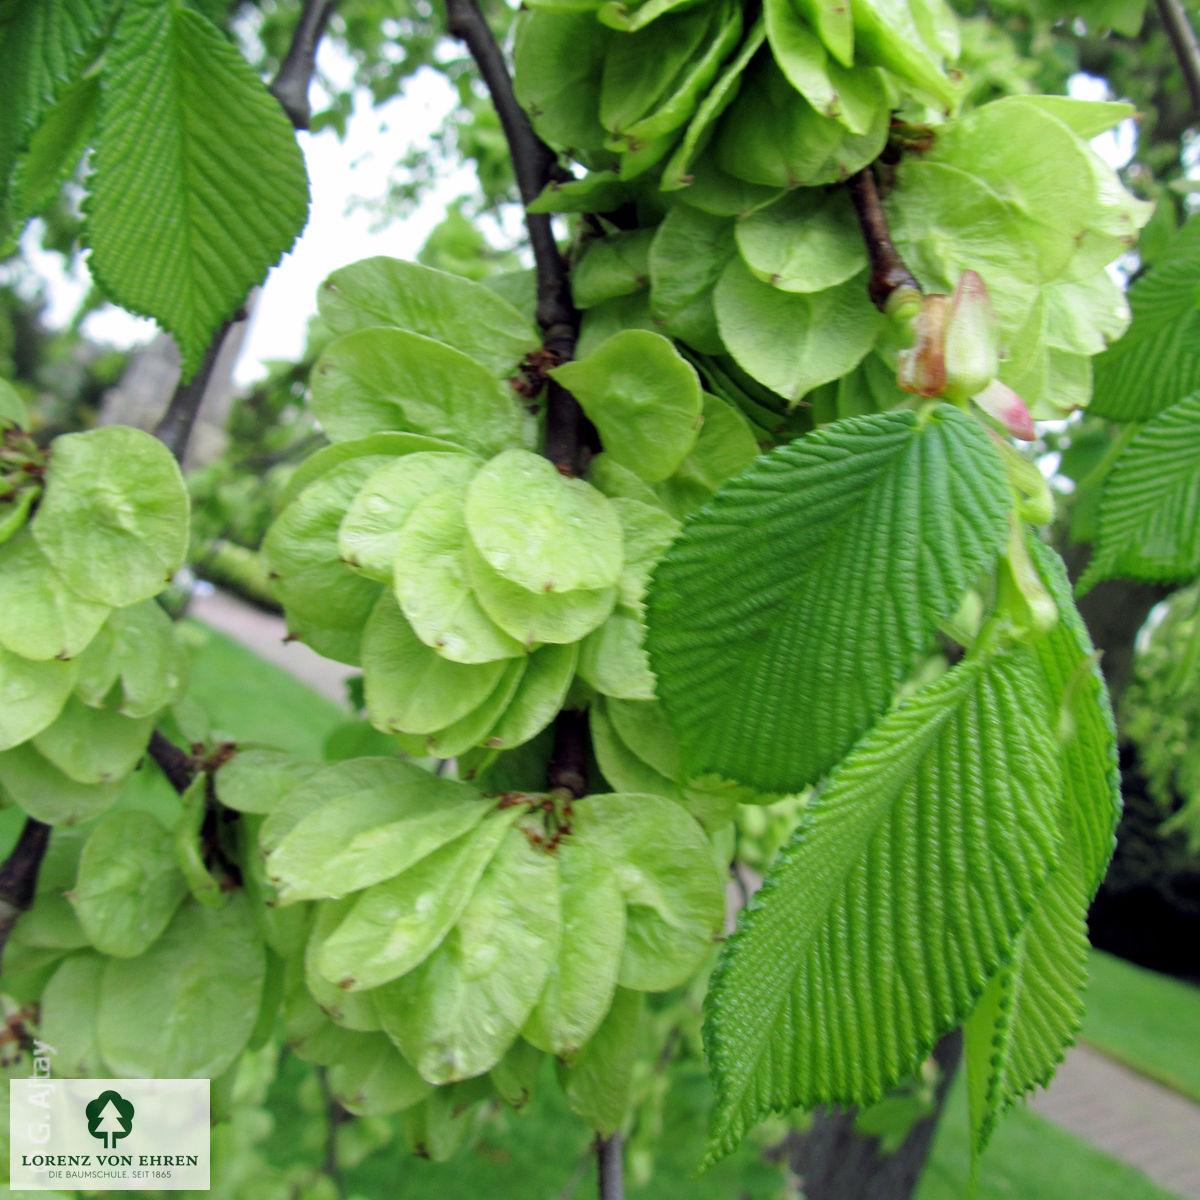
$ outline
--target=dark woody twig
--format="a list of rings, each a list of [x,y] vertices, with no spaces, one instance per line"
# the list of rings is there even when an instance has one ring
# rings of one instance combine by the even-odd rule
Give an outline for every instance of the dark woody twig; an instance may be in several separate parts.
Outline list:
[[[148,753],[162,771],[168,781],[177,793],[183,794],[191,784],[198,769],[198,764],[192,756],[177,746],[156,729],[151,736],[148,748]]]
[[[306,0],[286,55],[269,89],[279,102],[297,130],[309,130],[312,113],[309,97],[310,84],[314,74],[317,48],[336,5],[336,0]]]
[[[607,1138],[597,1138],[596,1149],[599,1171],[599,1200],[621,1200],[624,1195],[623,1184],[623,1158],[621,1137],[618,1132]]]
[[[31,906],[35,894],[38,875],[48,844],[51,827],[31,817],[26,820],[16,845],[6,860],[0,866],[0,959],[18,917]]]
[[[1194,117],[1200,115],[1200,46],[1185,9],[1179,0],[1156,0],[1159,16],[1168,36],[1182,72],[1191,101]]]
[[[446,0],[447,30],[465,43],[490,93],[506,137],[522,202],[528,206],[550,182],[571,177],[559,167],[555,153],[538,137],[524,111],[517,102],[505,60],[493,34],[475,0]],[[567,267],[554,236],[550,215],[527,212],[525,217],[535,261],[537,281],[537,319],[543,335],[543,343],[558,364],[572,360],[580,319],[571,296]],[[581,474],[587,449],[595,440],[594,432],[574,397],[551,379],[547,391],[547,416],[545,454],[564,475],[575,476]]]
[[[920,285],[904,263],[892,241],[872,171],[869,166],[850,177],[847,183],[855,208],[871,267],[868,291],[871,300],[880,311],[887,311],[888,301],[900,289],[910,289],[919,296]]]

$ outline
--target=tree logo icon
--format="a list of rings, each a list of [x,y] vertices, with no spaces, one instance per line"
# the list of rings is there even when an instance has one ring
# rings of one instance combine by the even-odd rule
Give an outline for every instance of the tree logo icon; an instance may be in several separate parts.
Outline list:
[[[112,1089],[103,1092],[84,1107],[89,1133],[94,1137],[103,1141],[106,1149],[112,1150],[117,1140],[126,1137],[131,1132],[135,1110],[134,1105]]]

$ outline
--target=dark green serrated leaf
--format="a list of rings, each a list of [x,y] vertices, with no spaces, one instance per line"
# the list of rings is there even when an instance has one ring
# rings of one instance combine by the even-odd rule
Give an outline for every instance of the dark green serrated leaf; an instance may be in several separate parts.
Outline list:
[[[40,211],[55,199],[62,184],[75,170],[91,137],[99,109],[100,83],[98,75],[89,75],[70,85],[30,140],[29,148],[19,159],[13,181],[12,205],[17,223]]]
[[[793,792],[823,775],[886,707],[896,683],[911,667],[939,620],[955,611],[966,588],[990,565],[1006,537],[1009,496],[999,458],[981,426],[960,411],[944,404],[923,419],[909,412],[846,420],[775,451],[719,491],[707,508],[690,519],[657,570],[649,598],[649,649],[660,696],[683,747],[687,768],[694,774],[717,773],[769,792]]]
[[[973,1013],[964,1024],[964,1056],[967,1067],[973,1161],[977,1162],[1005,1110],[1026,1093],[1047,1084],[1081,1027],[1084,1009],[1083,994],[1087,984],[1087,898],[1077,846],[1068,845],[1052,871],[1027,923],[1018,936],[1009,959],[990,980]]]
[[[1061,808],[1051,715],[1038,701],[1038,670],[1027,653],[1017,652],[969,660],[887,715],[857,746],[806,810],[805,820],[727,944],[709,995],[704,1036],[718,1099],[709,1151],[710,1161],[729,1152],[751,1125],[771,1112],[828,1102],[868,1104],[917,1067],[939,1037],[972,1011],[988,980],[1008,955],[1057,856]]]
[[[1086,591],[1098,580],[1116,575],[1157,582],[1185,582],[1200,572],[1200,393],[1194,393],[1160,412],[1138,431],[1118,457],[1104,483],[1094,556],[1078,585]]]
[[[178,342],[186,378],[198,369],[212,334],[292,244],[308,218],[308,186],[303,157],[282,109],[232,44],[202,16],[176,0],[126,0],[108,50],[102,80],[102,101],[85,222],[92,272],[110,297],[132,311],[155,318]]]
[[[1033,646],[1052,712],[1056,714],[1063,789],[1071,837],[1077,844],[1087,902],[1091,901],[1103,878],[1113,853],[1122,804],[1116,727],[1107,689],[1094,646],[1073,600],[1064,563],[1050,547],[1030,534],[1027,544],[1039,575],[1059,608],[1060,622]]]
[[[76,80],[97,48],[113,5],[111,0],[64,0],[60,3],[46,3],[42,0],[16,0],[6,6],[0,26],[0,109],[6,116],[0,124],[0,243],[7,235],[7,203],[10,178],[18,152],[28,147],[31,136],[71,83]]]

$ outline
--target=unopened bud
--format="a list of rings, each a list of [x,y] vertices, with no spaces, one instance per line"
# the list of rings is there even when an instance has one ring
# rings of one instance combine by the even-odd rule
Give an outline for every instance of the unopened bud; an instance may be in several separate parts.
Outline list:
[[[973,395],[974,402],[986,413],[1000,423],[1010,435],[1020,440],[1033,441],[1037,435],[1029,410],[1019,395],[1013,389],[994,378],[984,389]]]
[[[949,400],[962,402],[986,388],[996,376],[999,367],[998,336],[995,318],[989,295],[981,277],[974,270],[965,270],[961,274],[951,300],[944,344],[946,383],[943,395]]]
[[[899,352],[897,360],[897,382],[902,389],[926,398],[942,395],[946,382],[944,348],[946,325],[950,305],[949,297],[938,293],[924,296],[920,312],[913,323],[914,345]]]

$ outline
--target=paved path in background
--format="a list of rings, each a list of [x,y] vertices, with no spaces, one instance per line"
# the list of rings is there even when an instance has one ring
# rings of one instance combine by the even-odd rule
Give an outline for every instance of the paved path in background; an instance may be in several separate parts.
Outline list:
[[[1072,1048],[1047,1091],[1039,1093],[1028,1102],[1033,1110],[1107,1153],[1143,1172],[1147,1177],[1185,1200],[1200,1200],[1200,1105],[1112,1060],[1087,1045]],[[284,641],[284,621],[221,591],[194,598],[190,613],[286,670],[322,694],[344,704],[346,697],[344,680],[356,670],[320,657],[301,643]]]
[[[1112,1060],[1094,1048],[1082,1043],[1071,1049],[1047,1091],[1037,1092],[1028,1102],[1031,1109],[1125,1163],[1135,1167],[1154,1182],[1188,1200],[1200,1200],[1200,1105]]]

